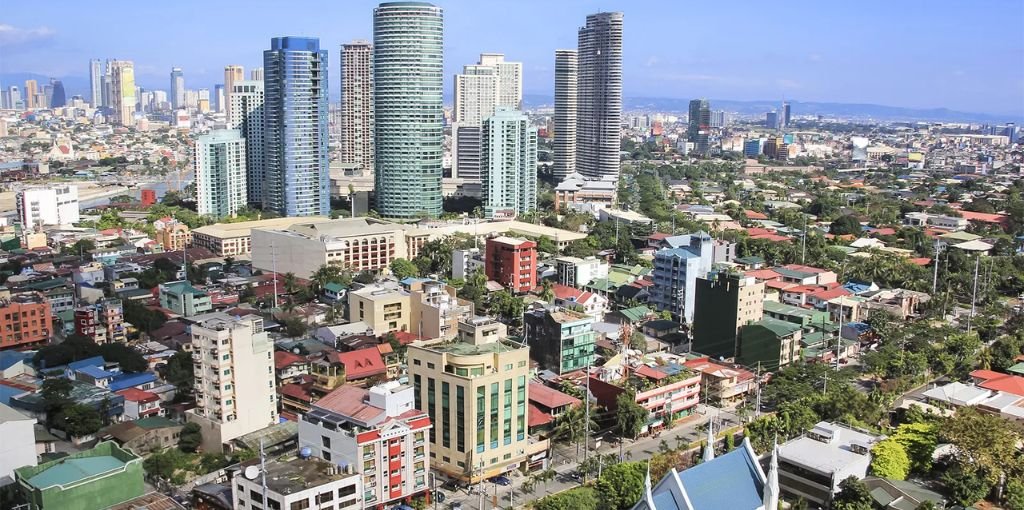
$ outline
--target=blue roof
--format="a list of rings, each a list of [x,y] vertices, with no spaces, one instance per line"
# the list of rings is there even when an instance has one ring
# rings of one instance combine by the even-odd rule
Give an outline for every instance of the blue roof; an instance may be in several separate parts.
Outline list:
[[[0,385],[0,403],[5,405],[9,405],[11,398],[28,392],[26,390],[4,385]]]
[[[675,248],[669,249],[661,250],[654,253],[657,258],[668,257],[673,257],[685,259],[696,258],[698,256],[686,248]]]
[[[24,353],[16,351],[0,351],[0,371],[5,370],[24,360],[28,360],[32,358],[34,354],[28,353]]]
[[[870,290],[870,284],[859,283],[859,282],[850,281],[842,285],[843,288],[849,291],[853,294],[859,294]]]
[[[76,371],[82,368],[90,366],[95,366],[99,367],[103,365],[106,361],[100,356],[97,356],[69,363],[67,366],[71,371]]]
[[[112,372],[103,369],[97,366],[85,366],[74,371],[77,373],[81,373],[90,377],[94,379],[99,379],[112,378],[115,374]]]
[[[762,506],[762,496],[763,484],[758,475],[757,459],[750,456],[746,447],[738,447],[732,451],[719,456],[710,461],[699,464],[679,473],[679,478],[688,496],[693,508],[698,510],[711,509],[752,509]]]
[[[845,326],[850,328],[862,334],[866,332],[871,330],[871,326],[866,323],[862,322],[850,322],[845,324]]]
[[[137,386],[156,381],[156,377],[153,373],[147,372],[141,372],[143,373],[129,374],[122,374],[115,377],[113,381],[109,385],[109,390],[113,392]]]

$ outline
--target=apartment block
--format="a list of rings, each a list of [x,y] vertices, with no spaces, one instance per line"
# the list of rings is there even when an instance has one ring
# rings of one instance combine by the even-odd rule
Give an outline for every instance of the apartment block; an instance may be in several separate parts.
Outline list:
[[[24,293],[0,299],[0,350],[14,348],[25,348],[47,344],[53,332],[51,307],[47,299],[41,293]]]
[[[364,508],[359,497],[361,488],[360,477],[349,468],[342,468],[336,464],[318,459],[300,457],[271,459],[262,463],[257,459],[246,462],[243,469],[236,471],[231,483],[235,488],[231,491],[233,509],[283,509],[356,510]]]
[[[594,360],[595,334],[592,328],[594,317],[568,309],[557,308],[543,309],[530,310],[524,316],[527,340],[531,347],[530,356],[539,363],[541,368],[560,374],[577,370],[590,366]]]
[[[693,339],[692,350],[713,357],[731,357],[735,355],[738,334],[741,327],[760,320],[763,316],[764,292],[765,283],[758,283],[755,278],[733,273],[714,271],[696,280],[695,291],[694,317],[692,329]]]
[[[457,336],[459,322],[469,319],[473,316],[474,306],[472,302],[457,298],[456,289],[441,282],[430,280],[417,280],[410,283],[407,288],[410,295],[411,312],[410,321],[411,332],[416,334],[421,338],[442,338],[450,340]]]
[[[486,240],[485,268],[488,279],[499,283],[513,293],[527,293],[536,287],[537,274],[536,276],[537,258],[536,243],[528,240],[500,236]]]
[[[88,305],[77,308],[74,314],[74,328],[76,334],[92,339],[95,343],[100,344],[111,342],[123,342],[127,341],[123,309],[123,305],[120,299],[104,299],[92,305]]]
[[[369,325],[376,335],[380,335],[390,331],[410,331],[411,300],[409,292],[396,282],[389,280],[368,285],[348,293],[349,321],[362,321]]]

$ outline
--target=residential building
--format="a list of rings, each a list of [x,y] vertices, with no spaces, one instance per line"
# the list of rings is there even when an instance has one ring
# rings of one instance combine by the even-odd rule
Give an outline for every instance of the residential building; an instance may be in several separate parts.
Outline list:
[[[180,433],[185,425],[160,416],[154,416],[117,423],[100,430],[96,435],[102,441],[115,441],[120,447],[142,455],[146,455],[167,448],[176,448],[179,440]]]
[[[262,508],[277,509],[313,509],[356,510],[364,508],[360,495],[362,487],[361,478],[348,467],[341,467],[334,463],[314,458],[272,459],[262,462],[259,458],[244,463],[245,468],[237,471],[231,481],[235,489],[231,491],[234,509]],[[250,478],[247,473],[255,473]]]
[[[803,436],[791,440],[778,447],[779,471],[779,484],[783,494],[802,498],[814,505],[827,505],[839,490],[839,483],[852,476],[859,480],[865,478],[871,461],[871,448],[884,437],[834,423],[820,422]]]
[[[555,259],[556,267],[556,282],[562,285],[579,288],[584,286],[596,279],[601,278],[607,278],[609,271],[609,264],[604,260],[591,256],[584,259],[573,257],[559,257]]]
[[[53,333],[53,319],[50,303],[42,293],[34,292],[17,294],[4,298],[0,298],[0,350],[13,348],[24,349],[43,345],[48,343]]]
[[[6,486],[12,483],[15,477],[15,469],[27,466],[37,466],[34,427],[38,420],[28,416],[0,402],[0,436],[3,440],[0,444],[0,487]]]
[[[779,120],[783,128],[787,128],[790,127],[791,119],[791,105],[787,102],[782,102],[782,108],[781,117]]]
[[[35,466],[19,468],[15,472],[19,490],[31,509],[48,510],[94,510],[98,508],[107,508],[142,495],[145,490],[143,478],[142,458],[112,442],[101,442],[91,449],[71,454],[65,457]]]
[[[38,81],[30,79],[25,81],[25,105],[26,109],[45,108],[45,105],[40,105],[37,99],[39,93],[38,86]]]
[[[576,139],[576,171],[588,177],[618,176],[620,161],[622,97],[622,48],[623,16],[621,12],[604,12],[587,16],[585,26],[579,29],[578,40],[577,118]]]
[[[459,324],[459,340],[454,342],[415,342],[408,347],[409,371],[415,390],[415,408],[425,410],[438,433],[430,437],[430,465],[450,477],[474,482],[526,466],[532,456],[547,450],[547,442],[531,442],[527,433],[527,414],[529,367],[529,347],[515,339],[506,338],[506,326],[488,318],[478,317]]]
[[[186,224],[173,220],[164,224],[163,228],[157,229],[154,236],[156,242],[160,244],[164,251],[183,251],[191,242],[191,232]]]
[[[709,138],[711,126],[711,111],[708,99],[695,99],[690,101],[689,106],[689,110],[687,134],[687,141],[694,144],[694,149],[698,154],[707,156],[709,149]]]
[[[557,183],[569,176],[576,173],[576,137],[578,105],[578,54],[576,50],[562,49],[555,51],[555,89],[554,108],[553,175]]]
[[[537,273],[537,258],[536,243],[528,240],[499,236],[487,240],[486,244],[485,269],[488,279],[499,283],[513,293],[525,293],[534,289],[536,285]]]
[[[124,416],[129,419],[134,420],[155,416],[162,416],[164,413],[160,404],[161,400],[158,395],[149,391],[139,389],[134,387],[131,387],[115,392],[124,397]]]
[[[108,61],[108,73],[111,77],[112,97],[113,101],[110,105],[114,112],[115,123],[124,126],[133,126],[136,106],[136,89],[134,75],[134,65],[132,61],[116,60]]]
[[[430,463],[431,423],[427,413],[414,408],[414,387],[394,381],[365,389],[345,384],[314,403],[310,411],[299,418],[299,448],[309,448],[313,456],[338,465],[351,466],[354,472],[362,476],[363,491],[359,495],[363,508],[372,508],[421,494],[428,488]]]
[[[296,223],[275,228],[256,228],[252,230],[252,262],[254,268],[281,273],[290,272],[305,279],[324,264],[336,264],[354,271],[379,271],[388,267],[395,258],[405,257],[405,233],[402,225],[367,217],[359,217],[324,221]]]
[[[708,356],[692,359],[685,361],[683,366],[701,373],[701,385],[709,401],[720,405],[732,403],[743,399],[746,395],[755,391],[757,387],[757,382],[754,374],[741,366],[712,362]]]
[[[478,247],[477,248],[461,249],[453,250],[452,259],[452,277],[465,280],[471,275],[477,271],[482,271],[484,267],[483,257]]]
[[[90,59],[89,67],[90,95],[89,93],[90,105],[92,108],[97,109],[103,105],[102,98],[102,90],[103,70],[102,61],[98,59]],[[8,108],[13,108],[13,105],[9,105]]]
[[[443,147],[443,121],[442,98],[443,72],[443,22],[442,9],[429,3],[413,2],[387,2],[374,9],[373,22],[373,43],[375,186],[377,209],[383,217],[416,218],[422,215],[437,217],[442,213],[441,190]]]
[[[71,225],[80,221],[79,208],[78,189],[76,185],[59,185],[42,188],[28,188],[18,191],[16,195],[16,208],[19,220],[24,229],[31,230],[42,225]]]
[[[203,451],[220,453],[223,444],[236,438],[279,422],[274,384],[273,359],[273,343],[263,329],[263,319],[255,314],[237,317],[222,313],[212,313],[194,318],[195,322],[190,328],[195,378],[194,387],[197,407],[187,412],[187,421],[197,423],[202,427]]]
[[[409,331],[411,310],[410,294],[396,282],[389,280],[385,280],[348,292],[348,320],[365,322],[378,335],[391,331]]]
[[[169,97],[172,109],[176,110],[185,107],[185,101],[184,97],[185,93],[185,88],[183,72],[180,67],[173,67],[170,74],[170,92]]]
[[[494,114],[497,108],[500,89],[499,71],[496,66],[478,64],[464,66],[461,74],[454,75],[454,103],[453,114],[455,123],[478,126],[485,120]]]
[[[555,211],[561,211],[563,207],[581,212],[586,212],[597,216],[600,210],[612,208],[616,200],[617,190],[617,178],[610,176],[599,178],[589,178],[577,173],[572,173],[563,177],[554,190],[554,207]]]
[[[773,371],[792,363],[800,360],[802,332],[800,325],[767,317],[741,328],[735,354],[736,362],[748,367],[760,364],[764,370]]]
[[[235,84],[245,79],[244,68],[239,65],[227,65],[224,70],[224,77],[223,90],[226,97],[218,101],[219,111],[223,111],[230,120],[231,117],[231,106],[230,96],[233,92]]]
[[[473,316],[474,306],[472,302],[457,298],[456,289],[442,282],[430,280],[421,280],[417,279],[409,284],[407,288],[410,297],[411,313],[409,320],[410,331],[420,338],[442,338],[450,340],[457,336],[458,323],[469,319]]]
[[[301,218],[285,217],[233,223],[220,223],[200,227],[192,231],[192,247],[208,249],[219,257],[236,257],[240,255],[249,255],[252,251],[252,230],[257,228],[276,229],[283,229],[297,223],[303,223],[307,224],[332,221],[325,217],[305,217]]]
[[[738,334],[742,326],[761,320],[763,316],[764,292],[764,283],[740,273],[714,271],[696,280],[693,324],[691,329],[693,341],[691,350],[714,357],[733,357],[736,352]]]
[[[579,312],[591,317],[597,321],[602,321],[605,313],[608,309],[609,302],[607,298],[596,293],[558,284],[555,284],[552,289],[554,294],[554,305],[560,307]]]
[[[104,299],[94,304],[82,306],[74,310],[74,329],[76,334],[92,339],[97,344],[102,344],[110,342],[123,342],[127,341],[123,309],[123,305],[120,299]]]
[[[706,275],[711,269],[713,258],[713,239],[703,231],[692,235],[682,236],[678,247],[663,249],[655,252],[653,277],[654,283],[650,291],[650,302],[658,311],[668,311],[678,320],[693,323],[696,295],[696,283],[698,276]]]
[[[263,208],[282,216],[328,216],[330,209],[328,158],[328,51],[320,49],[319,39],[296,37],[279,37],[271,39],[271,49],[264,51],[264,137],[264,152],[265,174]]]
[[[374,128],[373,115],[374,111],[373,80],[373,48],[370,42],[359,40],[341,45],[341,162],[372,174],[374,170]]]
[[[659,365],[655,363],[640,363],[635,366],[628,367],[630,377],[622,379],[617,383],[607,382],[596,377],[590,376],[590,392],[595,395],[599,404],[611,411],[617,410],[617,399],[620,394],[631,392],[635,394],[635,402],[643,407],[649,414],[641,433],[647,433],[666,426],[666,423],[690,415],[695,409],[700,400],[701,391],[700,387],[701,377],[700,373],[674,363]]]
[[[160,306],[182,316],[189,317],[212,311],[212,304],[209,294],[196,288],[186,280],[158,284],[158,290]]]
[[[246,141],[239,130],[216,130],[208,134],[198,137],[195,144],[193,162],[195,174],[198,214],[218,219],[233,217],[238,210],[247,206]]]
[[[245,141],[246,198],[249,204],[262,204],[263,200],[264,182],[266,178],[266,155],[264,146],[266,141],[265,122],[265,92],[263,80],[238,80],[233,83],[233,88],[228,91],[229,112],[227,117],[229,129],[238,130]]]
[[[541,368],[559,374],[570,372],[591,366],[594,361],[595,333],[592,328],[595,318],[580,312],[562,308],[542,308],[529,311],[524,314],[525,339],[531,345],[530,356],[538,362]]]
[[[496,68],[498,79],[498,92],[496,96],[496,106],[517,110],[522,110],[522,82],[523,66],[521,62],[514,62],[506,61],[504,54],[496,53],[481,53],[479,58],[478,65]]]
[[[484,120],[482,131],[482,192],[484,200],[484,213],[487,218],[511,219],[521,214],[536,210],[537,204],[537,131],[525,114],[499,106],[495,114]]]

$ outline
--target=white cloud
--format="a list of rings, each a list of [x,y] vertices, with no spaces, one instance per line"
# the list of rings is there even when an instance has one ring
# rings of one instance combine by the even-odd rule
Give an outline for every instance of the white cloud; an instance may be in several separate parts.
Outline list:
[[[7,24],[0,24],[0,47],[8,47],[31,43],[46,40],[52,38],[56,33],[54,30],[47,27],[29,28],[23,28],[17,27]]]

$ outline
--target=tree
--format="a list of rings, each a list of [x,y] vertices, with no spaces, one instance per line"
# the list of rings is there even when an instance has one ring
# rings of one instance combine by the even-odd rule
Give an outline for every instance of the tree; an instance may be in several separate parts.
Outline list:
[[[646,464],[639,462],[618,463],[603,470],[601,477],[595,482],[595,489],[601,497],[597,506],[598,510],[627,510],[631,508],[642,498],[644,491],[644,483],[646,475]]]
[[[996,415],[981,412],[970,406],[965,406],[958,409],[955,415],[946,420],[939,430],[942,439],[955,446],[954,458],[959,465],[972,467],[984,480],[988,487],[995,486],[1005,474],[1008,480],[1014,477],[1024,476],[1024,461],[1016,453],[1016,446],[1022,439],[1021,433],[1008,421]]]
[[[839,217],[830,224],[829,230],[832,235],[859,235],[863,232],[858,218],[853,215],[845,215]]]
[[[286,293],[290,294],[294,293],[297,287],[297,279],[295,274],[291,272],[286,272],[283,276],[283,283],[284,289]]]
[[[1009,480],[1006,486],[1005,497],[1005,504],[1009,510],[1024,510],[1024,481],[1019,479]]]
[[[873,510],[873,500],[867,487],[862,481],[853,476],[851,476],[841,481],[839,485],[840,491],[834,496],[831,507],[834,510]]]
[[[970,506],[987,495],[991,487],[976,470],[967,468],[961,465],[955,465],[941,475],[940,480],[944,485],[954,501],[964,506]]]
[[[876,476],[896,480],[904,480],[910,471],[911,463],[905,448],[901,443],[893,439],[887,439],[876,444],[872,449],[871,469]]]
[[[103,425],[102,419],[98,411],[91,407],[77,403],[63,408],[59,413],[55,422],[57,426],[73,437],[80,437],[89,435],[98,431]]]
[[[598,503],[598,497],[596,491],[590,487],[580,487],[563,492],[545,497],[536,502],[535,506],[535,510],[596,510]]]
[[[896,433],[892,435],[892,439],[903,446],[909,458],[911,471],[922,474],[926,474],[931,470],[933,454],[937,444],[936,426],[932,423],[917,422],[901,424],[897,429]],[[911,408],[916,409],[916,405]]]
[[[160,312],[149,308],[137,301],[133,300],[124,300],[123,303],[125,320],[145,332],[150,333],[164,325],[166,321],[166,316]]]
[[[551,280],[547,279],[541,279],[541,289],[539,293],[540,299],[544,301],[549,303],[553,301],[555,296],[553,288],[553,284]]]
[[[647,348],[647,344],[646,337],[642,332],[638,331],[633,331],[629,339],[629,344],[631,349],[638,350],[642,352],[646,352]]]
[[[176,396],[180,394],[184,396],[190,395],[194,382],[194,367],[191,354],[183,350],[179,350],[172,355],[163,369],[163,375],[165,380],[176,387]]]
[[[374,283],[376,280],[376,276],[373,272],[364,270],[357,274],[353,279],[354,282],[360,283],[365,285]]]
[[[187,453],[195,453],[201,444],[202,440],[201,427],[196,423],[190,422],[185,425],[180,432],[178,444],[178,449]]]
[[[402,280],[406,278],[419,276],[419,270],[415,264],[404,258],[395,258],[390,265],[391,272],[397,279]]]
[[[630,437],[635,439],[645,425],[648,418],[648,414],[647,410],[635,401],[635,393],[628,391],[619,394],[616,400],[616,423],[621,437]]]
[[[574,406],[557,418],[553,433],[553,437],[576,445],[576,457],[579,458],[580,443],[586,438],[587,426],[587,414],[586,409],[582,403],[581,405]],[[591,406],[589,430],[594,431],[598,430],[599,428],[594,418],[597,414]]]
[[[307,324],[299,317],[288,317],[284,322],[286,336],[293,338],[301,337],[305,335],[308,329]]]
[[[557,245],[550,237],[542,235],[537,240],[537,251],[542,253],[551,254],[558,254],[559,252]]]

